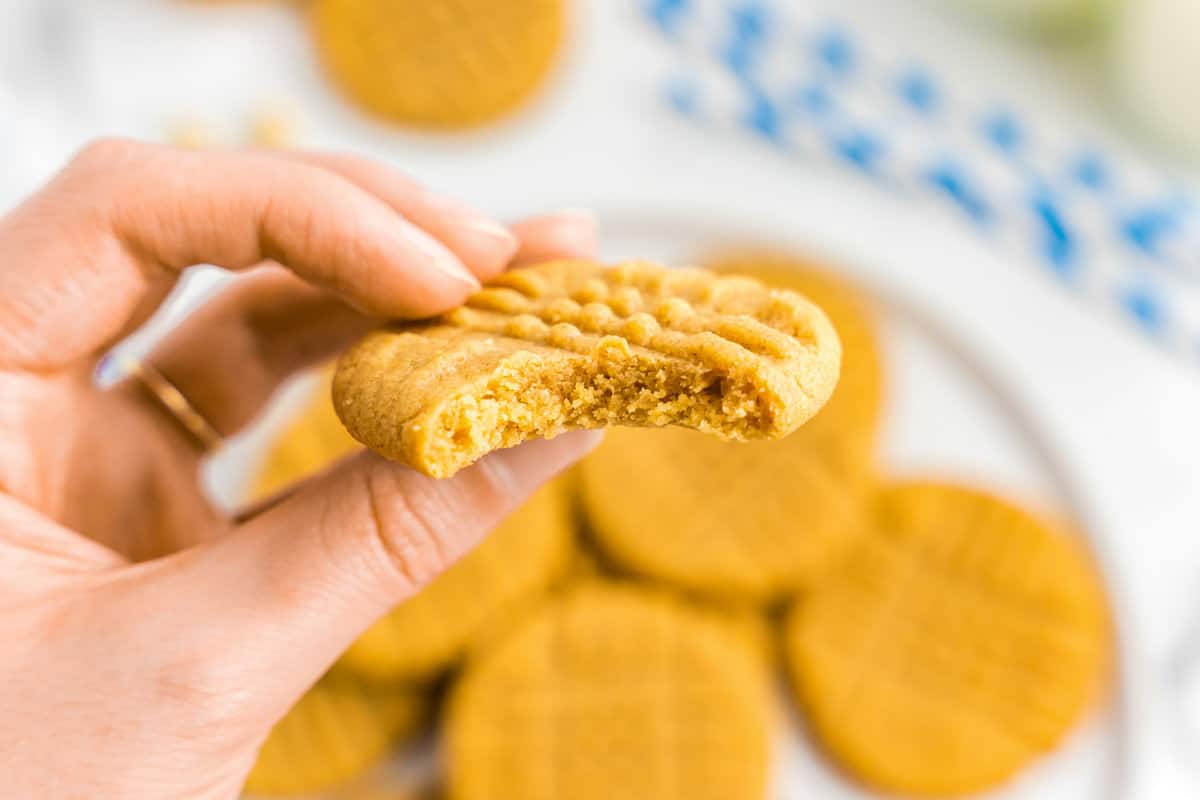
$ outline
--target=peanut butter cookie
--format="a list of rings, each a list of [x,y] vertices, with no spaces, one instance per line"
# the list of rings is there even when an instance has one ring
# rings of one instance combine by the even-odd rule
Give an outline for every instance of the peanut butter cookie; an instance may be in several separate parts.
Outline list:
[[[374,451],[436,477],[448,477],[492,450],[571,429],[615,425],[688,427],[731,440],[772,439],[791,433],[820,409],[836,384],[841,349],[830,322],[816,306],[791,291],[768,289],[755,280],[692,269],[673,270],[641,261],[615,267],[564,260],[507,272],[460,308],[428,322],[395,325],[371,334],[340,359],[333,386],[335,407],[350,433]]]
[[[383,759],[396,744],[419,731],[427,717],[428,705],[422,694],[412,690],[390,687],[369,686],[332,674],[319,681],[271,731],[247,780],[245,791],[258,795],[291,794],[317,792],[352,779]]]
[[[769,603],[800,589],[844,552],[861,528],[860,517],[869,486],[856,461],[839,458],[806,438],[804,429],[779,441],[732,444],[687,430],[667,429],[650,431],[613,430],[581,466],[583,507],[596,543],[610,560],[625,570],[695,592],[738,601]]]
[[[610,432],[605,443],[582,464],[582,504],[598,545],[611,560],[628,570],[698,592],[766,603],[801,589],[844,551],[863,528],[859,520],[874,478],[873,459],[884,388],[874,315],[868,298],[853,285],[805,263],[782,256],[746,253],[714,257],[707,262],[721,272],[742,272],[770,286],[798,291],[822,308],[837,331],[842,344],[841,376],[829,402],[802,428],[781,440],[734,445],[684,431]]]
[[[878,333],[877,315],[868,296],[848,280],[810,262],[782,254],[764,253],[743,253],[718,256],[704,262],[712,270],[751,276],[770,286],[793,290],[805,296],[823,310],[835,328],[842,346],[842,362],[839,380],[830,399],[805,428],[810,436],[820,435],[868,451],[862,455],[868,459],[877,437],[884,397],[884,371]]]
[[[471,662],[451,696],[444,735],[448,762],[449,796],[454,800],[609,800],[613,798],[654,798],[658,800],[761,800],[766,796],[772,719],[766,675],[760,657],[711,617],[676,598],[644,588],[594,583],[579,587],[545,607],[509,637]]]
[[[798,602],[786,626],[784,645],[796,693],[821,744],[849,772],[876,789],[903,795],[937,796],[982,791],[1008,779],[1038,755],[1055,747],[1096,696],[1108,655],[1109,640],[1106,607],[1100,583],[1078,542],[1010,503],[971,489],[931,483],[906,483],[885,489],[874,505],[870,530],[851,555]]]
[[[360,106],[389,120],[430,128],[464,128],[487,122],[515,108],[533,94],[549,72],[564,36],[565,12],[562,0],[313,0],[311,13],[312,31],[322,63],[335,83]]]

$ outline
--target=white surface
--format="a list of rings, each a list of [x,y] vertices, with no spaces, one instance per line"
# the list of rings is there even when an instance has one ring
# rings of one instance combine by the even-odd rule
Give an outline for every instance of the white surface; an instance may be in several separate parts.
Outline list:
[[[880,299],[889,391],[883,427],[882,461],[889,474],[907,477],[944,477],[988,486],[1051,514],[1086,521],[1091,514],[1081,503],[1073,477],[1047,445],[1036,419],[965,342],[941,326],[938,319],[891,292]],[[1132,797],[1130,761],[1136,756],[1131,742],[1141,734],[1128,712],[1124,664],[1120,666],[1114,687],[1088,722],[1059,750],[1031,766],[1011,784],[987,796],[999,800],[1034,798],[1101,800]],[[715,250],[734,242],[769,238],[799,250],[811,249],[811,241],[766,221],[738,224],[692,219],[665,219],[651,210],[637,214],[612,215],[606,219],[609,258],[638,255],[677,264],[700,252]],[[783,734],[779,753],[776,796],[781,800],[873,797],[840,775],[813,746],[793,716]],[[848,257],[831,260],[870,286],[880,286],[877,273]],[[883,269],[902,267],[895,263],[876,265]]]
[[[713,139],[660,113],[647,85],[663,55],[634,21],[630,3],[601,0],[583,4],[568,60],[548,93],[524,117],[482,134],[436,138],[392,131],[362,119],[337,101],[320,79],[292,10],[272,7],[201,9],[144,0],[74,4],[77,63],[60,61],[56,68],[74,69],[82,100],[67,114],[24,85],[9,87],[48,121],[18,120],[23,145],[1,155],[0,202],[32,186],[76,144],[100,131],[160,139],[169,118],[200,114],[235,135],[251,107],[281,99],[296,102],[305,116],[304,144],[357,150],[393,161],[431,184],[508,217],[559,206],[594,206],[610,224],[629,232],[648,214],[656,217],[650,236],[679,220],[684,236],[690,227],[725,228],[749,240],[772,239],[836,256],[882,290],[925,313],[999,377],[1001,388],[1030,413],[1048,448],[1070,477],[1115,590],[1135,755],[1131,797],[1174,798],[1200,794],[1187,779],[1168,678],[1200,576],[1200,380],[1192,369],[1165,358],[1056,290],[1028,264],[998,256],[984,242],[843,175],[786,162],[749,145]],[[1045,77],[1032,69],[1004,73],[1013,89],[1029,84],[1031,96],[1046,96]],[[0,51],[23,35],[0,18]],[[30,134],[43,127],[54,135]]]

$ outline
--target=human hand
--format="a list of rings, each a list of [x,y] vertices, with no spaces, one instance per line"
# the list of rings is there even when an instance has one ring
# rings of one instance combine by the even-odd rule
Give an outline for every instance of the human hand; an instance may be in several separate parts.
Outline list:
[[[587,431],[497,452],[448,480],[438,482],[364,452],[264,506],[232,519],[210,506],[199,487],[200,443],[136,381],[98,390],[92,380],[97,359],[159,306],[183,268],[201,262],[252,272],[186,320],[148,358],[222,436],[245,427],[289,374],[326,360],[383,317],[425,316],[450,308],[513,261],[592,254],[595,231],[581,215],[550,216],[505,228],[475,212],[427,192],[385,167],[352,157],[296,153],[189,151],[110,140],[89,146],[46,188],[0,221],[0,644],[0,768],[6,796],[37,798],[234,798],[271,726],[363,629],[462,555],[541,483],[589,450],[597,438]]]

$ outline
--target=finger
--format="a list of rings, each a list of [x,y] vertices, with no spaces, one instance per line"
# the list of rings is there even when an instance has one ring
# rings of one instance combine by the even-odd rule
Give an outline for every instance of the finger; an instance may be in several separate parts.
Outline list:
[[[458,305],[479,282],[447,248],[376,197],[326,169],[246,152],[191,151],[120,141],[106,141],[88,147],[46,189],[0,221],[0,240],[6,267],[0,273],[0,366],[45,370],[61,368],[106,348],[154,309],[182,269],[201,262],[241,270],[271,259],[286,265],[302,277],[337,294],[367,313],[391,317],[425,316]]]
[[[513,261],[514,265],[519,265],[554,259],[589,259],[595,257],[598,249],[596,224],[595,219],[588,211],[563,211],[529,219],[512,225],[512,229],[520,241],[520,247]]]
[[[424,586],[470,548],[545,481],[585,454],[599,439],[593,432],[579,432],[494,453],[450,479],[436,481],[367,453],[356,456],[243,525],[234,534],[170,558],[129,586],[121,602],[154,647],[176,651],[156,654],[174,664],[221,662],[222,679],[254,691],[241,693],[279,713],[332,664],[338,655],[373,621]],[[160,611],[149,619],[137,611],[149,607]],[[182,624],[189,635],[176,635]]]
[[[270,154],[274,157],[320,167],[335,173],[382,200],[397,212],[437,239],[451,251],[483,282],[502,272],[518,249],[518,237],[501,223],[458,201],[432,192],[394,168],[382,163],[346,154],[280,150],[271,150]]]
[[[222,436],[232,435],[252,421],[289,376],[328,361],[380,323],[378,318],[363,315],[334,296],[304,282],[280,267],[264,267],[241,279],[184,320],[151,353],[148,360],[186,397],[190,405]]]
[[[156,348],[149,359],[223,437],[234,434],[255,418],[279,387],[290,375],[331,359],[375,326],[379,319],[359,313],[335,297],[305,283],[279,267],[258,269],[191,315]],[[562,212],[517,223],[512,227],[521,235],[518,259],[532,261],[554,258],[586,258],[595,254],[595,222],[583,212]]]

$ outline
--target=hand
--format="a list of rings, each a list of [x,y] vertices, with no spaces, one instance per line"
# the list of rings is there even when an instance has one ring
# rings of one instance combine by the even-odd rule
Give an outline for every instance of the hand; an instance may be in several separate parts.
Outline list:
[[[434,481],[368,454],[353,457],[266,507],[231,520],[209,505],[198,487],[199,443],[135,381],[99,391],[91,380],[98,356],[142,322],[164,298],[182,269],[200,262],[251,272],[173,331],[149,359],[223,436],[245,427],[289,374],[330,358],[382,317],[426,316],[449,308],[515,260],[592,254],[593,226],[579,214],[547,217],[506,228],[471,210],[431,194],[379,164],[345,156],[287,153],[188,151],[109,140],[89,146],[44,190],[0,221],[0,766],[5,796],[32,798],[227,798],[236,796],[268,730],[367,625],[449,566],[540,484],[595,445],[593,434],[572,434],[496,453],[447,481]]]

